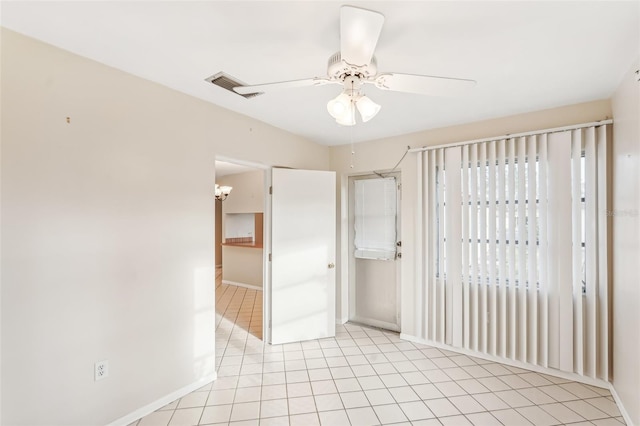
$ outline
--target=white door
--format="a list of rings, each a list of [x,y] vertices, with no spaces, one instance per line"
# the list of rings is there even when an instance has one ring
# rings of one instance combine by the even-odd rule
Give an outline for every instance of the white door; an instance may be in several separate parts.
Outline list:
[[[349,285],[349,320],[355,322],[400,332],[400,311],[399,307],[400,295],[400,226],[399,222],[400,202],[399,192],[400,174],[390,174],[384,177],[376,175],[357,176],[349,178],[349,234],[350,246]]]
[[[272,172],[271,221],[271,274],[269,298],[270,302],[270,343],[279,344],[335,336],[335,223],[336,217],[335,172],[285,169],[274,168]]]

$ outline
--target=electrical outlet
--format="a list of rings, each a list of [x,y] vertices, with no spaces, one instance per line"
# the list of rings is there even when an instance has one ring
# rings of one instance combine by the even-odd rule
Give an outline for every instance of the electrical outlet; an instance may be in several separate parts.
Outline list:
[[[96,381],[101,380],[107,377],[108,377],[109,372],[108,365],[108,360],[102,360],[104,361],[99,361],[94,364],[94,380]]]

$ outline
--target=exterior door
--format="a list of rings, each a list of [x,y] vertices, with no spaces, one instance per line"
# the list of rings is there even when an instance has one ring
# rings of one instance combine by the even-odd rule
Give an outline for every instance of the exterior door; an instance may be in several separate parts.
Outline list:
[[[279,344],[335,336],[335,290],[336,186],[335,172],[273,168],[271,183],[271,275],[268,307],[270,320],[270,343]]]
[[[376,175],[358,176],[350,178],[349,187],[349,232],[350,250],[349,285],[349,320],[354,322],[400,332],[400,312],[399,308],[400,296],[400,269],[399,260],[401,256],[400,227],[399,219],[400,215],[400,174],[394,174],[383,177]]]

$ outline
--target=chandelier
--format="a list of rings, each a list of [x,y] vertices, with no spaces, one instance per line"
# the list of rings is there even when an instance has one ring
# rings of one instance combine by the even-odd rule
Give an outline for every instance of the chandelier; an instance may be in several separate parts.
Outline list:
[[[215,184],[215,196],[216,200],[222,201],[226,200],[232,189],[232,187],[230,186],[221,186],[217,184]]]

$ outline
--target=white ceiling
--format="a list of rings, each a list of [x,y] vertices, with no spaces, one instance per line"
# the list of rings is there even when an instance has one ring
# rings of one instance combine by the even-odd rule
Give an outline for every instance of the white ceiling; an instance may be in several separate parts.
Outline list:
[[[339,49],[339,9],[342,3],[333,1],[254,2],[238,1],[161,2],[147,1],[62,2],[1,1],[1,23],[5,27],[273,125],[328,146],[373,139],[610,97],[638,53],[640,1],[565,2],[547,1],[524,2],[396,1],[349,2],[385,14],[385,22],[376,52],[379,71],[471,78],[479,82],[471,94],[460,98],[440,98],[385,91],[366,85],[365,93],[383,108],[372,121],[349,128],[337,125],[326,111],[326,103],[342,90],[336,85],[293,89],[246,99],[203,81],[221,70],[249,84],[325,76],[327,58]]]

